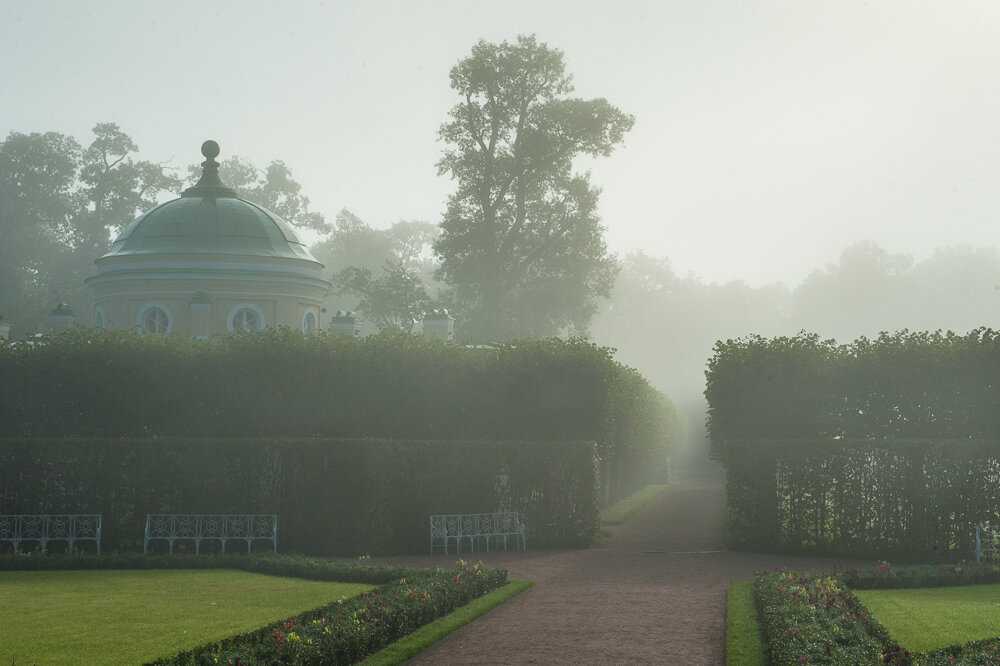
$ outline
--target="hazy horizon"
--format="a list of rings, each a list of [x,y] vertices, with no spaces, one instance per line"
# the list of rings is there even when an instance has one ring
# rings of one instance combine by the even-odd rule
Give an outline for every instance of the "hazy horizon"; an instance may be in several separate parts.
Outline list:
[[[867,238],[887,250],[925,260],[937,246],[1000,247],[1000,226],[990,223],[999,205],[1000,140],[993,128],[1000,104],[996,30],[1000,7],[982,2],[948,6],[899,2],[808,4],[777,2],[640,3],[610,6],[592,2],[507,3],[503,10],[460,2],[295,4],[279,7],[266,2],[172,3],[169,11],[131,2],[3,2],[0,125],[6,133],[58,131],[86,143],[96,122],[115,122],[139,144],[141,157],[185,170],[206,137],[220,141],[224,158],[238,154],[262,166],[277,158],[288,164],[315,209],[330,219],[344,207],[378,228],[406,218],[439,222],[453,183],[435,172],[442,148],[435,134],[456,100],[447,73],[481,39],[499,41],[530,33],[564,52],[579,97],[603,97],[636,117],[636,127],[612,156],[579,164],[603,190],[600,206],[610,248],[621,256],[638,249],[670,260],[677,273],[720,283],[741,279],[753,287],[779,281],[792,288],[813,271],[836,262],[843,248]]]

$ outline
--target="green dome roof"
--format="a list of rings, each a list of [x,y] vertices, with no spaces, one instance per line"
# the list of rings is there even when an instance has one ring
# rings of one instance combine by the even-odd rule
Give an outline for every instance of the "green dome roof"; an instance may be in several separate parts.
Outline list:
[[[285,221],[277,215],[251,202],[239,198],[235,192],[221,183],[218,177],[218,164],[213,160],[218,154],[218,145],[207,140],[201,150],[208,159],[202,163],[204,172],[197,185],[186,190],[180,198],[162,204],[134,220],[114,242],[110,250],[102,259],[122,256],[160,254],[226,254],[243,256],[293,258],[318,263]]]

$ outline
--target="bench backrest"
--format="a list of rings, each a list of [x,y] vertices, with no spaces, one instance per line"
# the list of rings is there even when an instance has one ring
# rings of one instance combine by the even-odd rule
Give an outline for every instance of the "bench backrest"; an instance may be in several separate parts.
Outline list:
[[[517,511],[503,512],[472,514],[435,514],[430,516],[430,530],[433,538],[455,538],[465,536],[492,535],[506,533],[510,534],[523,531],[524,527],[518,518]]]
[[[101,528],[102,514],[0,514],[0,541],[9,541],[18,549],[20,543],[26,541],[40,541],[44,549],[49,541],[67,541],[71,550],[75,541],[95,541],[100,553]]]
[[[277,516],[273,514],[147,514],[146,538],[193,538],[272,539],[276,537],[277,525]]]

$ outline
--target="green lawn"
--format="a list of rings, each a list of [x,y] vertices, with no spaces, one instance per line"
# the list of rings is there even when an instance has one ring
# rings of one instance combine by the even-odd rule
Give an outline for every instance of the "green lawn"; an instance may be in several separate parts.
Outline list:
[[[602,510],[601,515],[601,523],[608,525],[617,525],[625,523],[667,489],[668,484],[648,485],[634,494]]]
[[[971,585],[973,586],[887,590],[855,590],[855,594],[901,645],[914,652],[925,652],[938,648],[1000,636],[1000,585]]]
[[[372,585],[323,582],[263,575],[233,570],[90,570],[82,571],[9,571],[0,573],[0,664],[28,665],[113,664],[136,664],[252,629],[372,588]]]
[[[764,666],[765,662],[764,646],[759,633],[756,611],[753,600],[752,581],[730,583],[727,596],[726,666]]]

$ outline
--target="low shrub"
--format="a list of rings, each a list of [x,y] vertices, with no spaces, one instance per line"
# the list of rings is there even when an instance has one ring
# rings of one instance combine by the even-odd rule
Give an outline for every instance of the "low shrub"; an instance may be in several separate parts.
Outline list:
[[[973,665],[1000,664],[1000,638],[994,638],[936,650],[922,656],[919,666],[942,666]]]
[[[837,574],[818,571],[758,573],[753,586],[754,599],[761,628],[766,640],[771,663],[777,666],[788,664],[841,664],[847,666],[877,663],[926,666],[1000,664],[1000,637],[937,649],[924,654],[912,654],[899,644],[852,593],[851,589],[902,589],[1000,583],[1000,565],[966,562],[958,564],[926,565],[895,567],[887,563],[863,569],[846,569]]]
[[[848,666],[879,663],[906,665],[913,663],[910,654],[899,646],[851,593],[840,576],[825,572],[790,572],[758,573],[754,585],[754,596],[760,622],[768,647],[771,663],[777,666],[805,664],[834,664]]]
[[[270,554],[160,555],[148,556],[136,553],[54,555],[37,551],[26,554],[12,554],[0,555],[0,571],[25,570],[131,569],[234,569],[263,574],[317,580],[364,583],[379,585],[404,577],[424,575],[428,570],[414,567],[394,567],[390,565],[369,565],[353,562],[295,555]]]
[[[990,583],[1000,583],[1000,565],[970,562],[930,565],[921,565],[902,567],[895,567],[887,563],[864,569],[845,569],[840,573],[846,585],[854,589],[894,589],[957,586]]]
[[[238,664],[242,666],[254,666],[266,664],[296,664],[309,665],[354,663],[432,621],[506,584],[506,570],[487,571],[477,564],[473,566],[460,562],[454,571],[434,570],[395,580],[358,597],[325,606],[251,632],[244,633],[154,662],[158,666],[199,666],[211,664]]]

